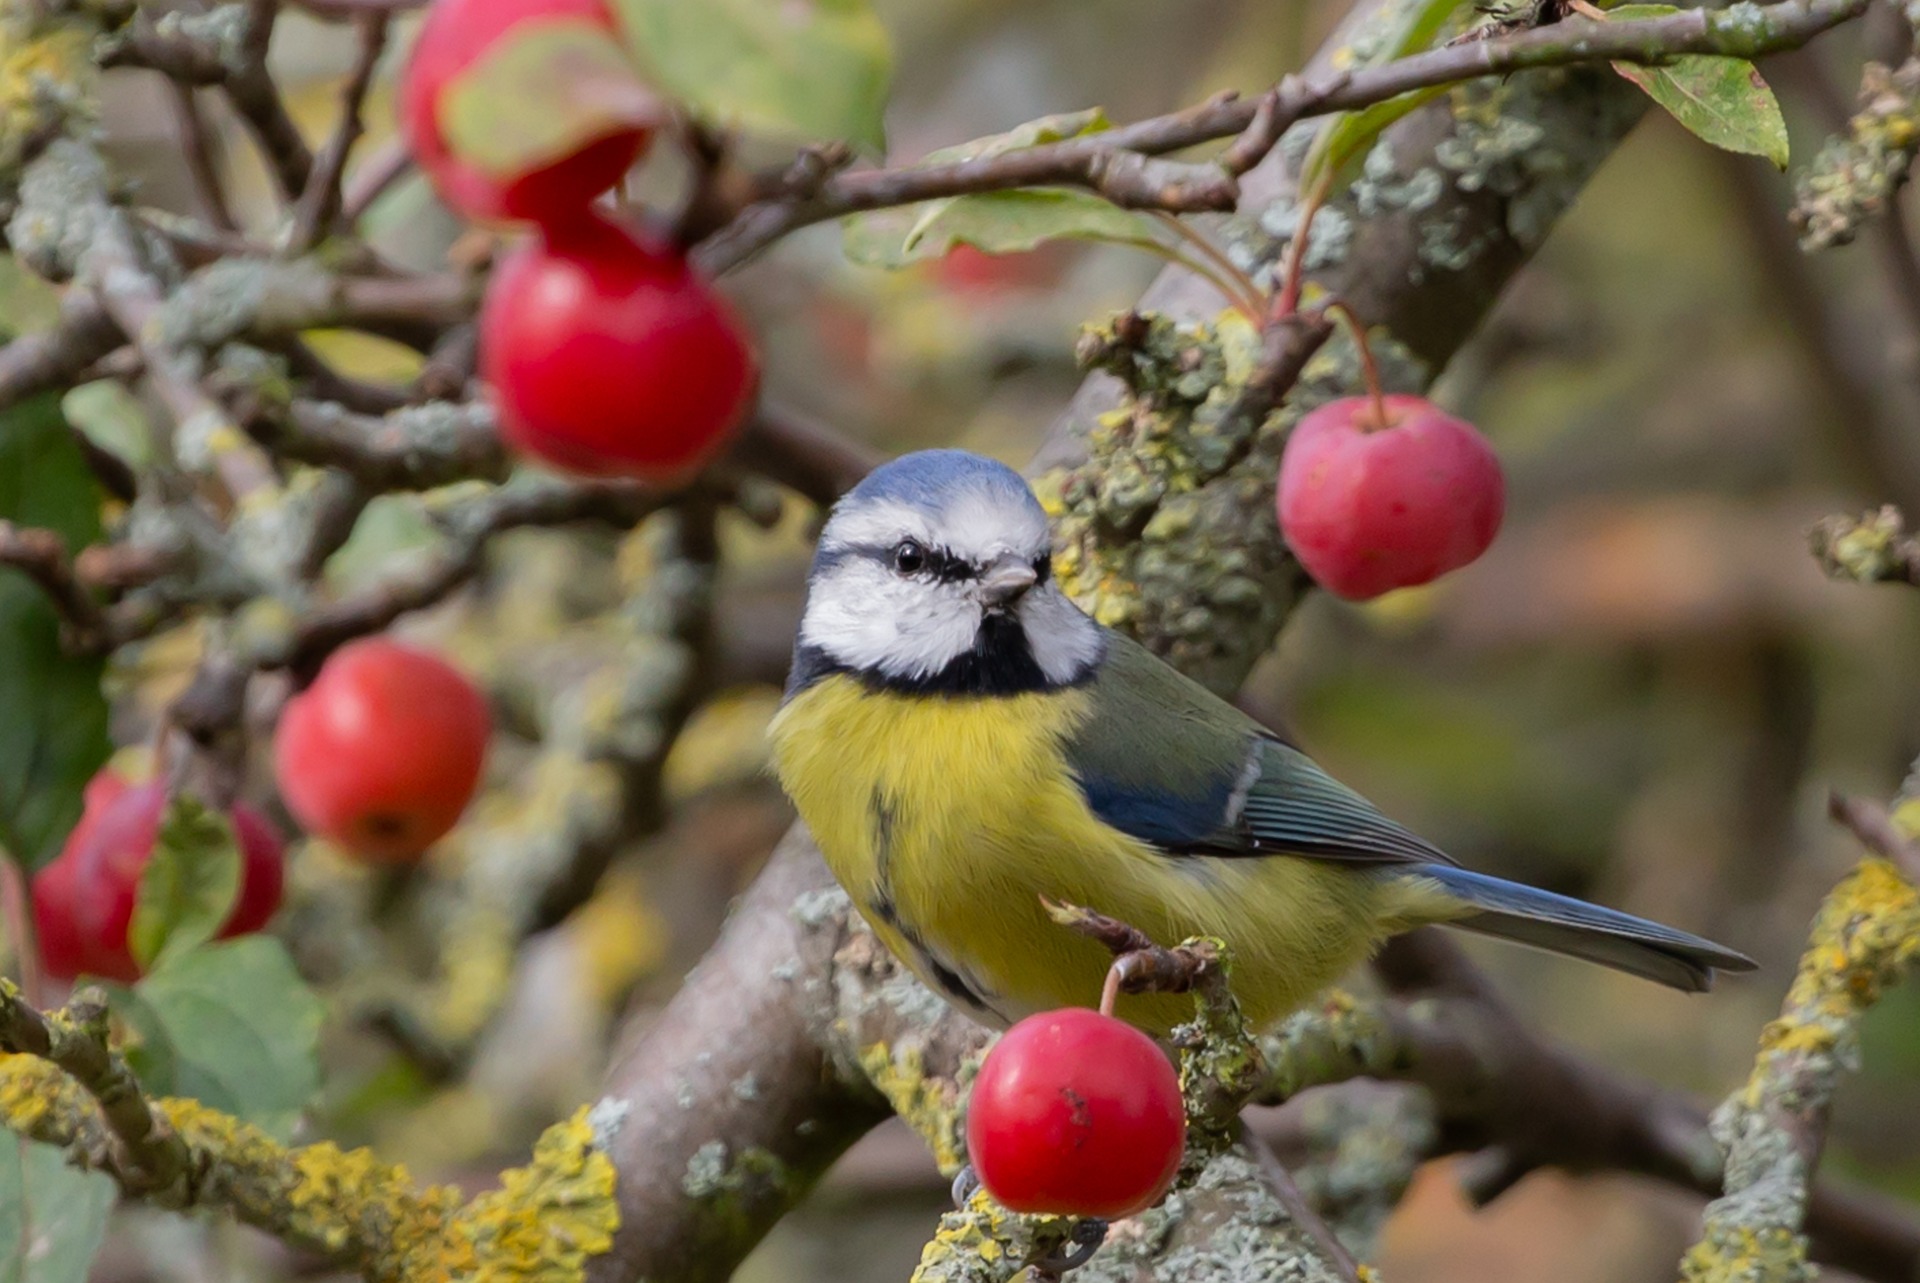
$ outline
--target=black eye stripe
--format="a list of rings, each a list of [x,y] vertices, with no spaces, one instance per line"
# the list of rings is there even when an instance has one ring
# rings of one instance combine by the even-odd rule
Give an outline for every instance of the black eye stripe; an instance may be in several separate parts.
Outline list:
[[[903,542],[913,542],[921,553],[921,565],[910,573],[911,578],[947,583],[962,582],[977,578],[980,572],[978,567],[947,549],[907,540],[888,544],[845,544],[820,553],[813,569],[817,575],[844,561],[857,557],[873,559],[897,574],[897,555]],[[1043,554],[1032,561],[1039,583],[1046,583],[1052,576],[1051,554]]]
[[[910,574],[915,578],[928,578],[941,582],[959,582],[977,577],[978,570],[964,559],[945,549],[914,543],[921,553],[922,564]],[[896,568],[896,556],[902,544],[896,543],[883,546],[872,544],[849,545],[833,550],[829,562],[834,563],[856,556],[871,558],[891,569]]]

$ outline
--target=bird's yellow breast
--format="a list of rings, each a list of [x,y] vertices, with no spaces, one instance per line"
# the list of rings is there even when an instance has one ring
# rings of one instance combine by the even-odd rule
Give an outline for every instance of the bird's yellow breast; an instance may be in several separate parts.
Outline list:
[[[1379,883],[1315,861],[1287,858],[1225,859],[1168,856],[1109,826],[1090,810],[1061,749],[1088,715],[1090,693],[1076,689],[994,698],[900,694],[871,690],[852,677],[836,674],[790,699],[771,726],[775,769],[834,872],[879,936],[924,980],[983,1018],[1009,1021],[1036,1010],[1096,1003],[1109,958],[1103,949],[1048,919],[1040,897],[1082,904],[1129,922],[1167,945],[1199,933],[1225,937],[1237,960],[1236,990],[1256,1021],[1282,1015],[1363,957],[1387,928]],[[1184,998],[1123,999],[1121,1015],[1164,1032],[1192,1011]]]

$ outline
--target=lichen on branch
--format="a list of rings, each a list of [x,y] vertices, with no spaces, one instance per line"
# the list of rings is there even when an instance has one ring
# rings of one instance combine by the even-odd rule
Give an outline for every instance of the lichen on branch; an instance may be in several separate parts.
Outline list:
[[[107,1041],[105,1010],[85,995],[60,1013],[38,1014],[8,985],[0,988],[0,1125],[22,1137],[59,1147],[79,1166],[106,1171],[128,1195],[174,1208],[219,1210],[379,1283],[577,1283],[589,1259],[609,1248],[619,1221],[615,1173],[585,1108],[542,1133],[528,1165],[502,1173],[500,1186],[466,1201],[452,1186],[418,1186],[404,1167],[385,1162],[366,1149],[343,1150],[328,1142],[290,1149],[258,1128],[187,1098],[149,1099]]]
[[[1890,859],[1871,854],[1837,885],[1822,904],[1779,1017],[1766,1026],[1749,1080],[1713,1114],[1713,1134],[1726,1150],[1726,1194],[1708,1206],[1701,1238],[1684,1257],[1682,1275],[1686,1283],[1800,1283],[1814,1277],[1805,1225],[1813,1177],[1824,1143],[1828,1112],[1843,1075],[1859,1066],[1859,1027],[1868,1009],[1920,959],[1920,891]],[[1910,793],[1893,812],[1894,829],[1907,840],[1920,833],[1920,798]]]

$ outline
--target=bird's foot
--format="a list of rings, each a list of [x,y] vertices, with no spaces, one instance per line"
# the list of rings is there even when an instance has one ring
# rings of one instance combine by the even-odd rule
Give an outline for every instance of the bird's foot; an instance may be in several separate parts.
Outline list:
[[[1076,1222],[1066,1242],[1054,1252],[1032,1263],[1035,1278],[1042,1280],[1056,1280],[1063,1274],[1086,1264],[1104,1242],[1108,1232],[1109,1222],[1099,1218],[1085,1218]]]

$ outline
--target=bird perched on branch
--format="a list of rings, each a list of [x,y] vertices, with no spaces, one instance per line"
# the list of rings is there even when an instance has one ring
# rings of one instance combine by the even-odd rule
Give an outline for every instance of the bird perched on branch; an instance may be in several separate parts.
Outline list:
[[[960,450],[910,453],[875,470],[836,504],[819,542],[785,700],[771,731],[778,774],[833,870],[877,935],[926,982],[980,1021],[1005,1025],[1035,1011],[1094,1002],[1110,961],[1102,946],[1053,922],[1041,897],[1092,907],[1170,945],[1195,934],[1221,937],[1232,951],[1234,990],[1256,1026],[1285,1015],[1399,932],[1439,922],[1580,957],[1692,992],[1709,988],[1715,970],[1750,970],[1751,960],[1689,933],[1462,868],[1223,700],[1077,609],[1050,577],[1050,528],[1040,504],[1016,471]],[[1188,1013],[1179,998],[1123,997],[1117,1014],[1162,1033]]]

